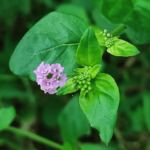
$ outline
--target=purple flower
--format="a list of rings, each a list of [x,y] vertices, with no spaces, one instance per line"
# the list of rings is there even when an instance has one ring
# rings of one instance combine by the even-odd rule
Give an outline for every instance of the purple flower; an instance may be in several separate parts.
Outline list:
[[[44,90],[44,93],[48,93],[51,94],[57,93],[57,88],[60,87],[64,86],[66,84],[67,76],[64,74],[59,74],[62,73],[64,69],[61,65],[57,63],[58,64],[51,64],[53,65],[47,64],[45,64],[45,66],[43,61],[37,68],[37,69],[33,71],[35,73],[36,77],[36,82],[41,86],[41,90]]]
[[[38,84],[39,86],[41,82],[44,78],[45,77],[41,75],[37,75],[37,77],[36,81]]]
[[[51,71],[51,67],[50,64],[45,64],[45,66],[43,61],[37,68],[37,69],[33,71],[36,75],[37,77],[39,75],[43,77],[43,78],[47,76],[50,72]]]
[[[60,64],[56,63],[57,64],[52,64],[51,67],[51,72],[52,74],[59,73],[59,74],[63,72],[64,68],[63,67],[62,68]]]
[[[49,89],[50,86],[52,86],[52,79],[45,79],[47,78],[43,79],[40,83],[40,87],[41,86],[45,89]]]
[[[55,85],[59,87],[61,87],[65,85],[66,83],[67,78],[66,74],[54,74],[52,78]]]
[[[53,94],[57,93],[57,88],[53,85],[51,85],[48,89],[44,89],[44,93],[47,94],[45,93]]]

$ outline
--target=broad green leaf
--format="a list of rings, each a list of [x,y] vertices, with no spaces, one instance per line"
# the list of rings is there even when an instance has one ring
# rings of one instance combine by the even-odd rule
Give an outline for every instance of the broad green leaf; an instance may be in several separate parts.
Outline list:
[[[12,106],[8,106],[10,107],[7,107],[0,109],[0,131],[3,130],[9,126],[14,119],[16,115],[15,108]]]
[[[90,126],[87,119],[85,115],[80,107],[78,100],[79,100],[79,95],[77,94],[75,95],[74,95],[67,105],[62,111],[59,117],[59,120],[58,120],[61,131],[61,133],[63,140],[71,143],[75,143],[79,137],[80,137],[86,134],[90,134]]]
[[[95,77],[98,73],[100,71],[101,65],[99,65],[99,64],[94,66],[90,69],[89,69],[88,73],[90,74],[92,79],[96,78]]]
[[[150,12],[150,7],[149,9],[150,3],[150,1],[144,0],[138,0],[134,1],[126,0],[102,0],[101,7],[101,11],[104,16],[110,21],[113,23],[123,23],[127,28],[137,39],[140,43],[149,43],[150,39],[149,33],[150,33],[149,23],[150,19],[149,15],[148,15]],[[107,10],[106,8],[107,5]]]
[[[106,37],[102,34],[98,33],[94,34],[96,35],[98,42],[100,46],[105,46],[106,47],[105,41],[107,40],[103,39]]]
[[[101,73],[103,74],[98,74],[95,79],[94,78],[91,84],[92,88],[91,92],[90,90],[85,96],[85,93],[81,93],[79,99],[80,105],[87,117],[92,127],[97,129],[100,133],[100,136],[101,140],[107,144],[109,143],[113,135],[113,132],[117,117],[117,113],[119,102],[119,91],[117,86],[114,80],[110,75],[105,74]]]
[[[103,15],[113,23],[117,24],[118,23],[122,22],[128,14],[133,8],[132,3],[132,1],[126,0],[102,0],[101,3],[101,11]],[[107,10],[106,8],[107,5]]]
[[[84,67],[87,66],[93,66],[97,64],[101,64],[100,63],[102,59],[102,51],[103,47],[100,47],[97,40],[94,32],[91,28],[92,27],[88,28],[85,32],[82,37],[79,45],[77,51],[76,55],[76,59],[78,64]]]
[[[134,56],[140,53],[137,48],[133,45],[123,40],[118,39],[118,40],[115,41],[113,45],[109,48],[108,47],[107,52],[113,55],[118,56],[122,56],[126,57],[130,56]]]
[[[59,5],[56,10],[56,11],[61,12],[67,13],[70,14],[77,16],[81,18],[87,23],[89,23],[89,20],[85,10],[83,9],[85,8],[72,4],[61,4],[63,5]]]
[[[33,26],[25,35],[17,46],[11,58],[9,63],[11,71],[18,75],[23,76],[27,76],[31,78],[33,80],[35,80],[35,75],[33,72],[42,61],[43,61],[50,64],[55,63],[60,63],[65,69],[64,68],[64,73],[69,74],[73,73],[75,68],[78,66],[76,62],[75,56],[76,54],[76,50],[80,41],[80,39],[85,31],[88,27],[83,20],[78,17],[71,15],[63,13],[56,12],[52,12],[46,16]]]
[[[66,85],[58,89],[57,94],[58,95],[65,95],[71,93],[76,92],[78,89],[76,85],[77,84],[73,82],[73,78],[71,78],[66,81]]]
[[[150,93],[146,92],[148,93],[144,93],[143,96],[143,110],[145,123],[148,130],[150,133]]]

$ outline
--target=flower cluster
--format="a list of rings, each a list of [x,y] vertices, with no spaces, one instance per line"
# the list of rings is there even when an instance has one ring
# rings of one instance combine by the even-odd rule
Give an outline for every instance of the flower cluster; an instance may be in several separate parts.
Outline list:
[[[84,92],[88,93],[91,89],[92,90],[91,82],[89,81],[91,81],[91,77],[89,73],[88,74],[88,70],[92,67],[87,67],[86,65],[85,70],[82,74],[81,72],[80,75],[73,77],[72,81],[73,79],[73,83],[75,83],[78,89],[79,89],[83,92]]]
[[[60,74],[63,72],[64,68],[58,63],[50,65],[51,64],[45,64],[45,66],[43,61],[37,68],[37,69],[33,71],[35,73],[36,77],[36,82],[37,82],[39,86],[40,84],[42,91],[43,89],[45,94],[46,93],[52,94],[57,93],[57,88],[60,87],[64,86],[66,83],[67,78],[66,74]]]
[[[106,47],[111,47],[113,44],[115,40],[113,39],[111,34],[106,32],[108,31],[105,29],[104,32],[102,31],[99,33],[102,34],[104,36]]]

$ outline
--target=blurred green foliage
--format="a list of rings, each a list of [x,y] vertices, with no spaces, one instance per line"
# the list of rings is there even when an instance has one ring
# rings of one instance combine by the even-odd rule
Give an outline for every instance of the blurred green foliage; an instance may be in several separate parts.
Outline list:
[[[150,58],[150,38],[149,40],[150,29],[149,25],[150,3],[148,0],[116,0],[63,0],[15,0],[11,1],[5,0],[1,0],[0,3],[0,129],[4,124],[9,125],[12,119],[11,125],[24,130],[33,132],[46,138],[62,144],[65,140],[63,150],[72,150],[72,146],[69,142],[70,139],[78,139],[77,145],[83,150],[146,150],[150,150],[150,93]],[[121,98],[120,106],[118,112],[118,117],[116,126],[111,143],[107,147],[100,142],[98,134],[96,130],[91,127],[91,134],[87,135],[90,129],[85,130],[84,114],[80,115],[81,111],[74,99],[75,96],[69,95],[61,97],[48,95],[44,95],[35,82],[33,82],[28,79],[19,77],[12,74],[8,65],[10,57],[18,43],[26,32],[39,20],[50,12],[55,11],[70,13],[79,16],[86,22],[91,25],[96,32],[106,29],[111,33],[120,23],[126,25],[126,30],[121,34],[121,38],[137,46],[141,53],[137,56],[128,58],[119,57],[115,57],[106,53],[103,58],[103,72],[108,73],[115,78],[120,90]],[[0,131],[0,149],[5,150],[53,150],[53,149],[27,138],[5,131]],[[13,107],[15,108],[16,116],[15,115]],[[83,127],[82,135],[80,131]],[[63,119],[64,115],[67,120]],[[66,116],[66,111],[69,111]],[[72,123],[77,120],[77,123]]]

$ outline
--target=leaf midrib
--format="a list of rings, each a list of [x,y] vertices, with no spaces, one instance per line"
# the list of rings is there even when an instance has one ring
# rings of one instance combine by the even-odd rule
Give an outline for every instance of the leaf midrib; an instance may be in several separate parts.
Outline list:
[[[57,48],[61,47],[66,46],[78,45],[80,43],[76,43],[72,44],[64,44],[57,46],[55,46],[51,48],[45,50],[37,53],[34,53],[34,56],[40,54],[51,50]]]

